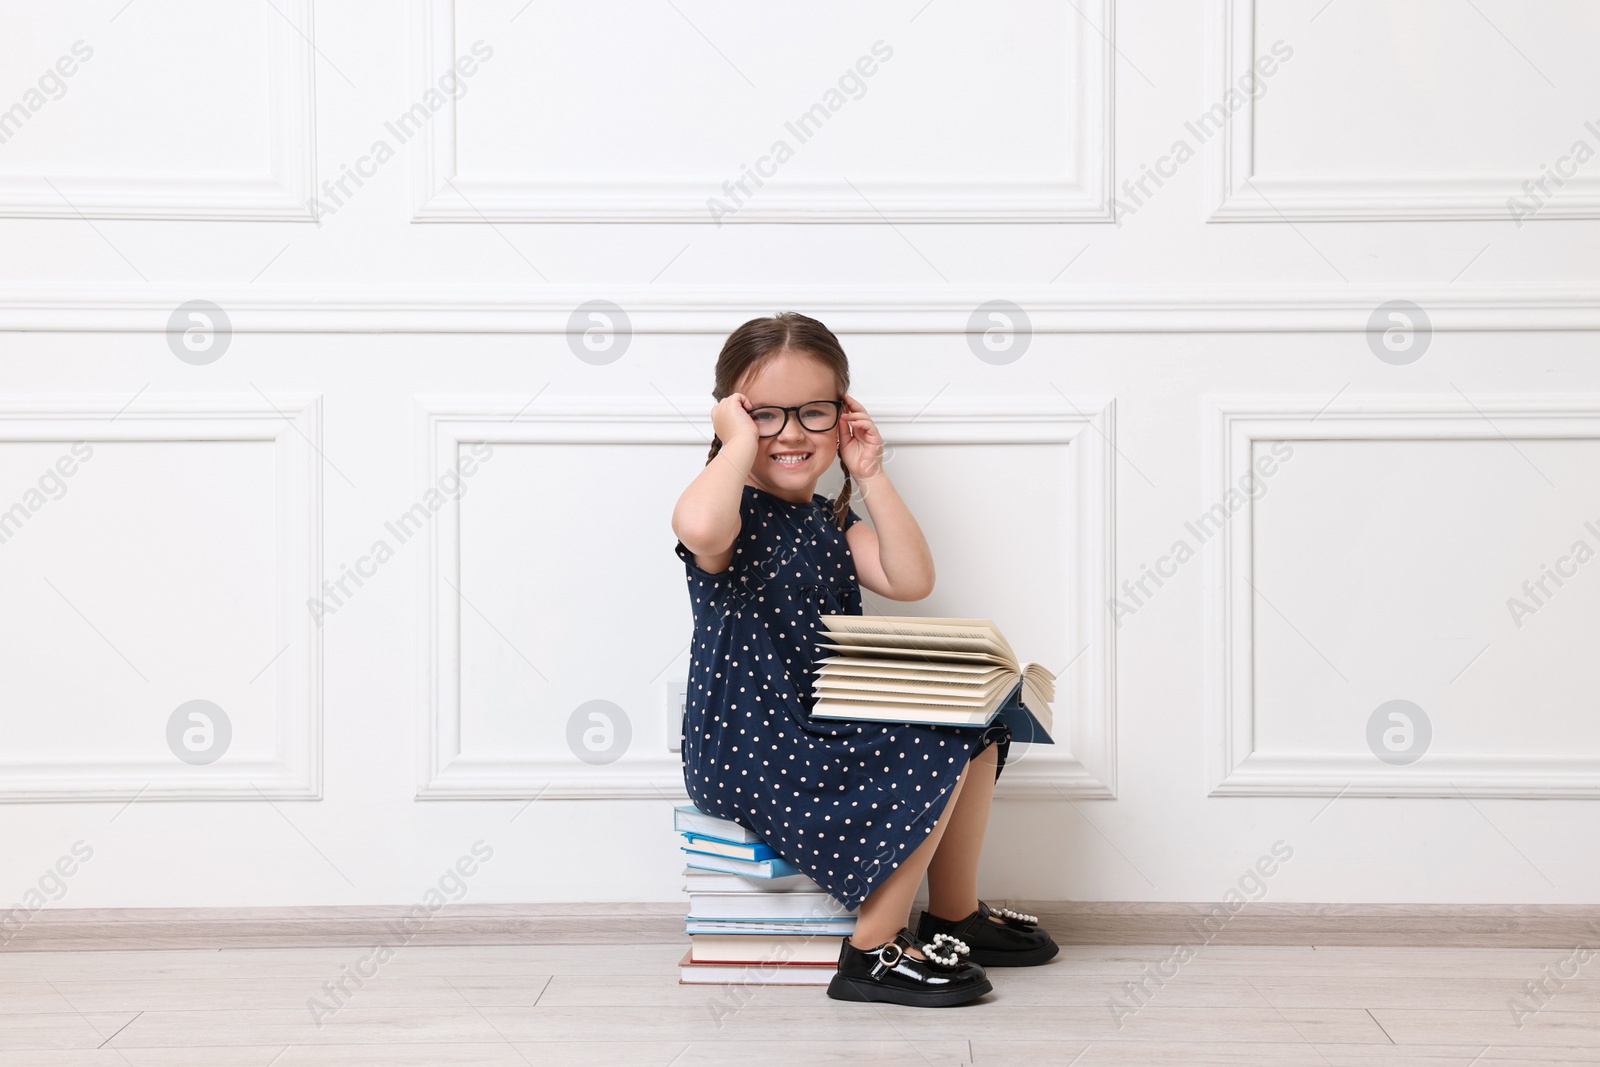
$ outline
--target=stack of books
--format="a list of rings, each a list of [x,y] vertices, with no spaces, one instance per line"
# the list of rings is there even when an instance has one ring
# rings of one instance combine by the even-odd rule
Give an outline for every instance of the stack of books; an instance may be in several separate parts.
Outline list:
[[[995,721],[1009,725],[1014,742],[1051,744],[1055,675],[1039,663],[1022,664],[992,620],[837,614],[821,615],[821,637],[816,644],[830,654],[819,657],[815,677],[811,718],[914,723],[953,726],[986,726]]]
[[[683,837],[685,891],[690,895],[686,929],[691,946],[680,962],[680,984],[754,984],[827,985],[836,971],[841,939],[853,934],[856,912],[845,908],[747,828],[735,822],[708,815],[689,803],[674,809],[674,827]]]

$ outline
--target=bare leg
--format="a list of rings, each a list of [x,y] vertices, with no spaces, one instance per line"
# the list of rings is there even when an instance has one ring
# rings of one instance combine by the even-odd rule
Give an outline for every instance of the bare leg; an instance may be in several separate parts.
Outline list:
[[[855,930],[849,939],[852,945],[863,950],[871,949],[893,938],[900,929],[910,924],[910,906],[956,808],[972,766],[970,760],[959,777],[939,818],[924,840],[893,871],[889,876],[866,896],[858,908]],[[917,958],[926,958],[914,947],[910,953]]]
[[[929,896],[928,911],[936,917],[954,921],[972,914],[978,907],[977,886],[978,867],[996,782],[998,746],[992,743],[968,764],[973,773],[953,807],[955,811],[928,866]]]

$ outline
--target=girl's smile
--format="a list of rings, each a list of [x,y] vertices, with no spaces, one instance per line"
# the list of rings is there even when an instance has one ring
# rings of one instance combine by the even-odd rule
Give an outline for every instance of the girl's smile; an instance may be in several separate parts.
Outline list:
[[[762,439],[763,450],[759,464],[764,469],[759,480],[784,486],[787,491],[802,494],[808,501],[812,494],[815,483],[833,460],[836,451],[831,447],[820,446],[815,438],[831,439],[833,431],[815,434],[799,426],[797,418],[791,416],[788,425],[777,437]]]
[[[770,453],[769,457],[781,468],[788,469],[797,469],[803,466],[813,456],[815,452],[807,451],[802,452],[789,451]]]

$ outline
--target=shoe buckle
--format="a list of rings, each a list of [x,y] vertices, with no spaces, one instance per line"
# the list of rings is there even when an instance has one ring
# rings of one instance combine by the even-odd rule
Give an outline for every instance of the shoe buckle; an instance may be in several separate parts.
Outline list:
[[[880,978],[883,973],[893,966],[899,963],[905,952],[897,942],[892,941],[887,943],[879,949],[877,961],[870,972],[870,976],[875,979]],[[885,955],[891,947],[895,952],[894,958],[889,958]]]

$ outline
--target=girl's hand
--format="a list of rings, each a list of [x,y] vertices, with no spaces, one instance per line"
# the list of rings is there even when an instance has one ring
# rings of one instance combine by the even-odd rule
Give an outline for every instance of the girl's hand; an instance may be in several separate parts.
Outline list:
[[[748,437],[750,443],[759,447],[759,432],[749,413],[750,402],[744,394],[735,392],[718,402],[712,410],[711,415],[715,435],[727,446]]]
[[[881,469],[883,446],[881,438],[866,410],[846,392],[844,398],[845,408],[841,411],[839,423],[836,428],[840,456],[848,472],[858,481],[874,477]]]

